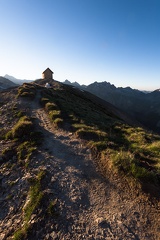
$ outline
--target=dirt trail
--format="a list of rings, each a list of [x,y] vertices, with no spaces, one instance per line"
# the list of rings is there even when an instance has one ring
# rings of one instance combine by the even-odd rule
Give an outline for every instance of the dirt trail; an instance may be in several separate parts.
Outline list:
[[[76,240],[81,239],[104,239],[125,240],[133,239],[140,240],[147,239],[156,240],[160,239],[160,229],[159,210],[151,203],[146,201],[146,196],[136,194],[130,189],[125,181],[126,186],[122,186],[118,177],[113,175],[111,182],[109,177],[104,179],[98,170],[96,164],[92,158],[90,150],[82,144],[81,140],[76,138],[76,136],[70,132],[54,128],[45,112],[39,105],[38,96],[32,107],[32,116],[36,117],[38,125],[44,135],[44,141],[41,152],[45,160],[44,165],[50,172],[52,176],[49,186],[49,191],[53,191],[56,199],[59,215],[55,222],[55,224],[49,234],[47,234],[45,239],[72,239]]]

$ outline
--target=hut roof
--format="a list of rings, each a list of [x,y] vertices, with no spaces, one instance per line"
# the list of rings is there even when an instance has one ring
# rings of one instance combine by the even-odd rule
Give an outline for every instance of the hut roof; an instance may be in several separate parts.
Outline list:
[[[53,73],[50,68],[47,68],[43,73],[47,72],[45,71],[51,71],[49,72]]]

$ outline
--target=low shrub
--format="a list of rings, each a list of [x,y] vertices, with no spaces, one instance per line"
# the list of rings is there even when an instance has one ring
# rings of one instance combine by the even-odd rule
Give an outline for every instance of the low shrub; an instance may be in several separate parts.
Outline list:
[[[90,147],[95,150],[99,152],[103,151],[104,150],[108,147],[107,141],[99,141],[97,142],[91,141],[89,144]]]
[[[24,117],[23,116],[13,128],[12,131],[12,137],[15,138],[22,138],[20,137],[25,138],[27,136],[29,136],[31,131],[33,130],[33,123],[28,119]]]
[[[23,159],[29,160],[31,156],[36,149],[35,145],[34,144],[34,143],[26,141],[27,142],[24,142],[18,146],[17,150],[18,160],[25,160]]]
[[[55,120],[55,119],[60,117],[61,115],[61,111],[57,110],[53,110],[49,112],[49,116],[51,120]]]
[[[98,132],[97,134],[97,132],[93,130],[79,129],[76,133],[79,138],[86,140],[92,140],[96,141],[100,140],[100,136]]]
[[[44,106],[49,102],[49,98],[46,98],[44,97],[40,99],[40,103],[43,107]]]
[[[119,151],[121,152],[116,152],[111,155],[111,160],[112,158],[113,163],[118,169],[120,171],[124,173],[130,177],[134,177],[135,179],[149,182],[156,182],[156,176],[153,171],[152,171],[141,166],[140,161],[136,160],[133,153],[128,152],[124,151]]]
[[[56,127],[61,128],[63,127],[63,123],[64,123],[63,119],[59,118],[56,118],[53,122]]]
[[[160,157],[160,141],[156,141],[152,143],[147,146],[147,149],[155,154],[158,154]]]
[[[49,112],[49,111],[53,110],[57,110],[57,105],[53,103],[49,102],[48,101],[45,105],[45,110]]]
[[[127,174],[128,173],[130,172],[131,164],[133,161],[134,163],[134,155],[128,151],[124,151],[122,150],[120,151],[113,151],[111,155],[111,159],[114,165],[120,170]]]
[[[6,132],[5,138],[8,139],[20,138],[23,139],[27,138],[29,136],[33,129],[33,124],[30,119],[26,116],[22,116],[24,117],[21,117],[17,123],[16,123],[12,129],[12,130],[7,133]]]
[[[91,128],[87,125],[83,123],[75,123],[73,125],[72,123],[72,127],[76,130],[81,129],[93,129]]]
[[[136,163],[132,163],[131,165],[131,169],[130,170],[134,178],[138,179],[142,181],[152,182],[156,182],[156,174],[155,176],[154,172],[150,171],[149,172],[146,168],[138,166]]]
[[[30,98],[34,98],[35,94],[36,93],[30,92],[25,91],[19,94],[21,95],[18,96]]]
[[[20,88],[19,86],[18,93],[18,97],[25,97],[33,99],[34,98],[36,93],[36,89],[35,86],[34,86],[30,84],[25,84],[27,83],[23,84]]]

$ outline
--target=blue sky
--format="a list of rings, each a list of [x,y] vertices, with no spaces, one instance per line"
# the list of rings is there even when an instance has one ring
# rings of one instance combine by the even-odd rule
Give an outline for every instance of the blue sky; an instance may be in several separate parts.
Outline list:
[[[129,86],[136,89],[153,90],[160,88],[160,0],[0,0],[0,76],[8,74],[21,79],[33,79],[41,78],[41,74],[48,66],[54,73],[54,78],[59,81],[70,80],[71,82],[75,81],[87,85],[95,81],[99,82],[106,81],[111,83],[118,87],[125,87]]]

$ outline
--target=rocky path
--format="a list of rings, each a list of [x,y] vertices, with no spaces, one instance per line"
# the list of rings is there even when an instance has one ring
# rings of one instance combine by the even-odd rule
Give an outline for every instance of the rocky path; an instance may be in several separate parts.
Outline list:
[[[123,240],[133,239],[140,240],[147,239],[156,240],[160,239],[160,226],[159,211],[158,207],[148,201],[147,196],[133,192],[126,181],[121,181],[116,175],[104,179],[98,170],[94,161],[92,158],[90,150],[82,144],[81,140],[77,139],[71,132],[67,132],[63,130],[55,129],[50,122],[46,113],[39,105],[37,99],[32,107],[32,114],[37,120],[38,125],[44,133],[44,141],[41,152],[45,160],[44,165],[52,175],[51,180],[48,187],[50,191],[54,192],[55,197],[57,200],[57,204],[59,215],[51,229],[46,234],[45,239],[72,239],[76,240],[81,239],[119,239]]]

